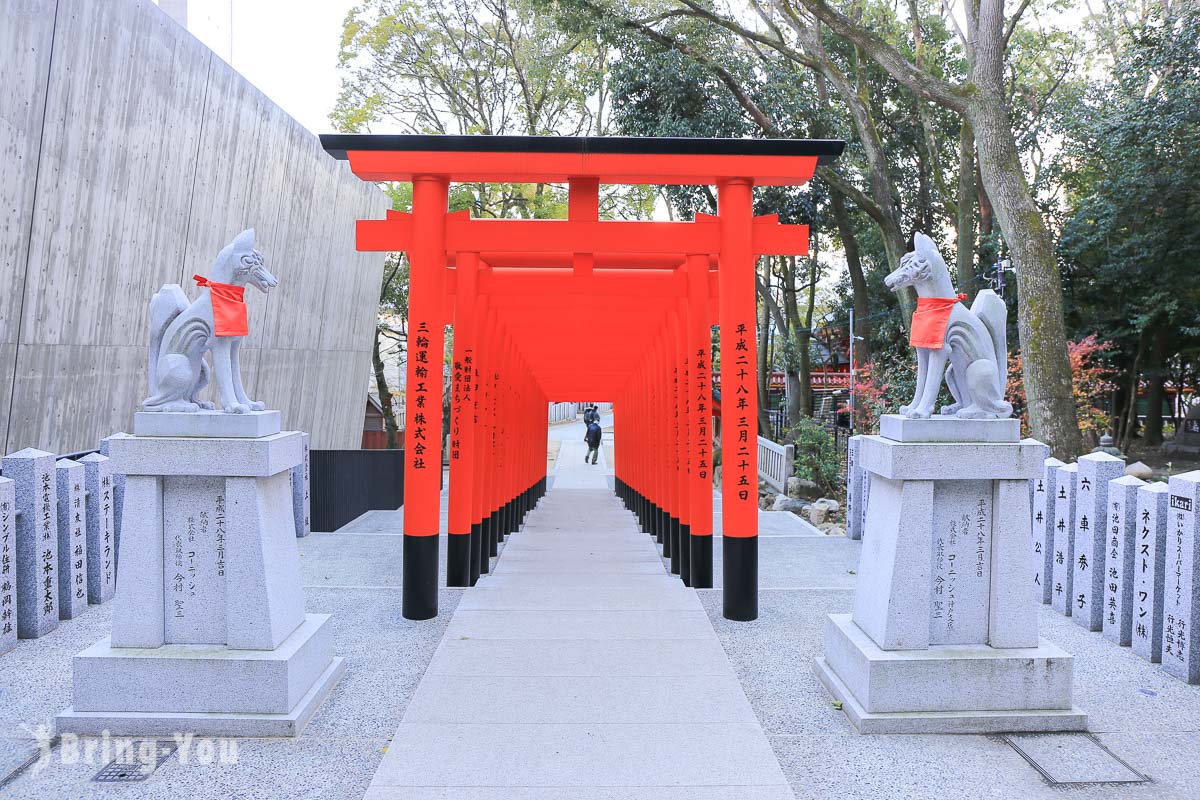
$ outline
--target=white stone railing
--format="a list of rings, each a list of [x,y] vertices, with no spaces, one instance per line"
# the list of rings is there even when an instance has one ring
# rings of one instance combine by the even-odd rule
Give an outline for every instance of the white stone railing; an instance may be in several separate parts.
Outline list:
[[[560,402],[558,403],[550,403],[548,410],[548,420],[551,424],[564,421],[574,420],[577,415],[578,409],[578,404],[571,402]]]
[[[786,491],[787,479],[793,475],[794,467],[794,445],[780,445],[759,435],[758,440],[758,471],[761,479],[780,492]]]

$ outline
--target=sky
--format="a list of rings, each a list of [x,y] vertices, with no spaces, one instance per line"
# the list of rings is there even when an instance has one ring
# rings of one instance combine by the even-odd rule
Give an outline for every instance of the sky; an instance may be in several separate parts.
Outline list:
[[[327,118],[338,96],[337,59],[343,22],[348,11],[356,5],[356,0],[187,0],[188,29],[229,63],[268,97],[313,133],[330,133],[333,129]],[[172,0],[155,0],[165,8]]]

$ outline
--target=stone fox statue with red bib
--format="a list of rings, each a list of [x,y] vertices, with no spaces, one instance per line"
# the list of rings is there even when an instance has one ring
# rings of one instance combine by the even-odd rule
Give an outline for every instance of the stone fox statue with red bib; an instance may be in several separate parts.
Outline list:
[[[927,418],[933,415],[943,376],[955,403],[941,407],[941,414],[973,419],[1009,418],[1013,407],[1004,398],[1007,375],[1006,329],[1007,309],[1002,299],[989,289],[980,291],[969,309],[961,302],[966,296],[956,294],[945,263],[932,240],[918,231],[914,236],[915,251],[902,256],[900,267],[884,279],[885,285],[894,291],[911,284],[918,294],[918,305],[911,324],[910,344],[917,349],[918,371],[915,394],[911,403],[900,408],[900,413],[910,418]]]
[[[241,379],[239,357],[242,341],[248,334],[248,323],[244,298],[245,285],[250,285],[265,293],[279,282],[265,267],[263,255],[255,249],[255,231],[251,228],[241,233],[222,249],[214,261],[208,278],[194,276],[202,291],[197,299],[190,302],[178,284],[164,285],[150,301],[149,395],[142,405],[144,411],[189,412],[214,409],[213,404],[200,400],[200,394],[210,381],[210,368],[204,356],[211,351],[220,404],[225,412],[240,413],[264,410],[266,404],[248,399]]]

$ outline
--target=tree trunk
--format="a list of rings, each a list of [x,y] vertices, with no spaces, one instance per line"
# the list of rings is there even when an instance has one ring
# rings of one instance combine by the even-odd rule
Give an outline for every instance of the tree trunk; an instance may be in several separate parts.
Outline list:
[[[767,303],[763,301],[759,332],[758,351],[759,360],[758,367],[758,400],[759,435],[772,439],[772,429],[767,411],[769,407],[769,383],[770,373],[768,355],[769,334],[770,326],[770,311]],[[768,294],[771,290],[769,260],[765,258],[761,260],[765,267],[767,278],[766,284]]]
[[[974,240],[975,212],[974,214],[975,181],[974,134],[969,124],[964,120],[960,128],[959,147],[959,166],[956,216],[957,240],[957,250],[956,254],[958,291],[966,293],[971,301],[980,287],[976,283]]]
[[[855,364],[860,365],[868,363],[871,358],[869,335],[870,331],[870,307],[865,273],[863,269],[858,241],[845,206],[845,197],[834,189],[830,194],[833,213],[844,248],[853,295],[852,299],[855,317],[855,335],[862,338],[850,343],[855,349]]]
[[[1137,408],[1138,390],[1143,362],[1148,344],[1148,338],[1147,331],[1143,330],[1139,336],[1135,355],[1130,373],[1126,398],[1125,419],[1121,437],[1118,441],[1118,447],[1124,451],[1128,450],[1137,431]]]
[[[1055,456],[1066,461],[1078,455],[1082,446],[1072,388],[1072,375],[1067,351],[1061,280],[1051,236],[1026,182],[1013,135],[1003,87],[1003,1],[983,2],[971,78],[976,90],[967,104],[967,118],[974,131],[982,177],[1014,260],[1017,273],[1019,310],[1018,327],[1022,352],[1023,376],[1033,436],[1047,443]]]
[[[797,337],[800,357],[800,378],[803,389],[803,400],[800,413],[809,418],[813,415],[811,367],[811,354],[812,324],[815,302],[815,293],[818,274],[818,261],[815,251],[810,259],[811,268],[809,278],[808,295],[804,320]]]
[[[376,386],[385,426],[387,448],[395,450],[398,446],[398,429],[391,392],[388,386],[380,346],[381,331],[377,325],[373,343],[372,358]]]
[[[807,407],[809,394],[811,387],[808,381],[802,378],[799,371],[798,337],[802,328],[797,308],[796,293],[796,266],[797,258],[793,256],[780,256],[783,267],[783,312],[787,322],[787,344],[785,362],[785,371],[788,389],[788,402],[786,419],[788,428],[794,428],[799,422],[803,408]]]
[[[1168,355],[1169,343],[1168,332],[1165,327],[1159,326],[1154,329],[1152,346],[1146,374],[1147,382],[1147,412],[1143,432],[1143,441],[1146,447],[1157,447],[1163,443],[1163,415],[1162,410],[1166,372],[1165,366]]]

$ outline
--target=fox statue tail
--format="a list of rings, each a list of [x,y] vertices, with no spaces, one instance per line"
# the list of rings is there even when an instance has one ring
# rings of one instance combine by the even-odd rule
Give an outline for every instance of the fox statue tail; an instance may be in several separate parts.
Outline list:
[[[981,321],[989,333],[992,343],[996,365],[997,396],[1003,398],[1006,392],[1007,372],[1007,307],[1002,299],[990,288],[979,291],[970,309]]]
[[[169,325],[190,305],[186,296],[179,284],[166,284],[152,297],[149,307],[149,335],[150,341],[148,371],[148,398],[155,398],[159,393],[158,381],[159,363],[163,339]]]

